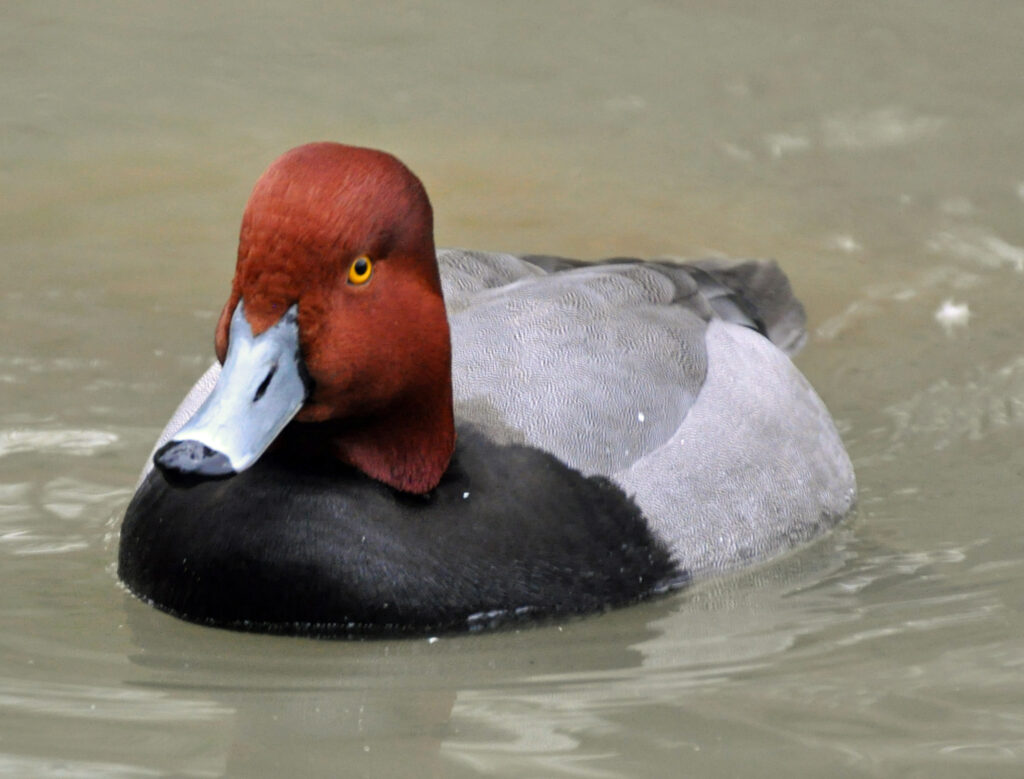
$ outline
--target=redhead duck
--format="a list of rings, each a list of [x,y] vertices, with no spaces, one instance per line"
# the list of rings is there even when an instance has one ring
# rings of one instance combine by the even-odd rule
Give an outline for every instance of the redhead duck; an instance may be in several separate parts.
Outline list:
[[[130,592],[183,619],[229,628],[314,635],[458,630],[520,619],[598,611],[678,588],[692,579],[768,558],[822,533],[850,510],[856,493],[852,467],[828,411],[788,357],[804,341],[804,312],[774,261],[647,262],[619,258],[597,262],[434,248],[431,205],[419,180],[397,159],[380,151],[319,142],[294,149],[276,160],[257,182],[242,221],[235,277],[215,332],[217,363],[198,381],[167,425],[122,523],[118,571]]]

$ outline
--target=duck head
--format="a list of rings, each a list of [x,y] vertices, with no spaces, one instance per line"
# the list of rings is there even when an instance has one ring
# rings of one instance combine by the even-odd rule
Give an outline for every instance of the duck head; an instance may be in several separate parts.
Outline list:
[[[242,220],[236,269],[230,295],[218,322],[214,346],[223,369],[214,390],[193,417],[153,457],[162,470],[199,478],[231,476],[253,464],[292,421],[327,446],[332,455],[398,490],[420,494],[434,488],[447,467],[455,442],[452,408],[450,340],[433,240],[431,207],[422,184],[402,163],[385,152],[318,142],[293,149],[275,161],[256,183]]]

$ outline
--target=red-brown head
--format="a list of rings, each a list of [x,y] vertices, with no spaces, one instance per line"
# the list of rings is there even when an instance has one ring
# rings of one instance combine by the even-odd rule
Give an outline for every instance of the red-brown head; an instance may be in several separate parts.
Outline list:
[[[424,492],[434,487],[447,466],[454,444],[450,366],[450,341],[433,241],[431,205],[420,182],[400,161],[383,152],[331,143],[315,143],[293,149],[274,162],[256,183],[242,221],[237,263],[232,290],[218,323],[215,342],[218,357],[223,364],[231,348],[232,318],[240,301],[253,338],[273,328],[292,306],[297,306],[298,341],[311,389],[294,419],[303,422],[332,422],[335,454],[375,478],[407,492]]]

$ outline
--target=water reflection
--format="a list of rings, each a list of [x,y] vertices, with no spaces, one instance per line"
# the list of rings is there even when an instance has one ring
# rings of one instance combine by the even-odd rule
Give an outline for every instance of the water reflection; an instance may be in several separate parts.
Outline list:
[[[232,775],[273,776],[287,771],[297,755],[302,755],[307,770],[326,773],[343,765],[346,776],[451,776],[451,748],[442,746],[454,740],[457,755],[459,736],[468,727],[477,739],[480,727],[492,728],[472,691],[487,690],[506,704],[526,687],[547,685],[546,679],[590,679],[616,675],[640,666],[644,655],[633,646],[655,631],[641,627],[639,634],[597,631],[587,620],[533,629],[469,636],[449,636],[390,641],[319,641],[239,635],[180,623],[140,603],[129,600],[127,610],[134,651],[128,656],[138,672],[128,684],[172,696],[198,695],[231,712],[229,735],[221,747],[227,761],[225,770]],[[540,737],[551,725],[550,715],[535,720],[535,734],[529,740],[531,754],[541,754],[556,734]],[[515,718],[493,728],[488,742],[493,748],[506,741]],[[668,601],[652,607],[663,612],[672,607]],[[279,748],[283,737],[290,746],[286,753]],[[581,642],[589,648],[585,654],[578,651]]]
[[[300,755],[306,770],[327,773],[343,764],[347,776],[455,775],[460,771],[602,777],[634,775],[607,746],[608,739],[637,738],[635,716],[646,722],[652,712],[689,710],[694,694],[727,688],[751,674],[768,670],[798,643],[852,617],[834,608],[831,588],[819,596],[818,618],[808,621],[808,595],[818,583],[838,574],[850,562],[849,534],[841,532],[781,562],[699,585],[686,593],[597,617],[515,631],[383,641],[316,641],[241,634],[204,628],[175,620],[125,595],[125,605],[132,646],[127,686],[221,713],[221,742],[208,750],[225,755],[224,771],[230,775],[272,776],[289,769]],[[661,724],[652,730],[652,749],[665,735]],[[672,749],[688,748],[682,733],[671,739]]]

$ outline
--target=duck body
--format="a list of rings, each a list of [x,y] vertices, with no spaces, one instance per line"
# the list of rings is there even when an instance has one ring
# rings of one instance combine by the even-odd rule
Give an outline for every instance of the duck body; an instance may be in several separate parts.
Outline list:
[[[309,281],[307,228],[295,234],[277,224],[262,249],[257,239],[261,207],[302,212],[303,220],[355,219],[342,205],[321,206],[324,176],[344,193],[354,186],[344,172],[356,167],[358,186],[367,187],[364,167],[401,165],[385,154],[320,143],[292,151],[268,171],[291,177],[288,191],[258,184],[244,222],[236,279],[218,329],[218,354],[234,383],[233,344],[269,342],[279,328],[295,333],[299,384],[305,388],[253,461],[239,468],[228,428],[217,408],[228,406],[220,362],[199,380],[166,427],[122,525],[118,573],[132,592],[176,616],[221,627],[319,635],[463,629],[523,618],[598,611],[680,587],[690,580],[766,559],[826,531],[851,509],[856,494],[853,470],[827,410],[788,357],[805,339],[803,310],[773,261],[644,262],[621,258],[593,263],[555,258],[427,248],[410,260],[400,251],[402,229],[377,216],[393,206],[393,197],[369,212],[376,221],[353,239],[326,241],[339,256],[331,274]],[[255,375],[256,401],[283,381],[276,356],[271,370]],[[301,205],[279,203],[309,177],[319,184]],[[355,342],[347,334],[376,326],[383,319],[385,330]],[[216,452],[228,473],[202,474]],[[266,280],[287,276],[281,293]],[[349,282],[325,292],[347,269]],[[430,231],[416,225],[417,247]],[[337,220],[325,232],[351,229]],[[361,278],[373,258],[370,283]],[[390,220],[405,219],[405,205]]]
[[[332,460],[307,458],[278,449],[235,477],[180,486],[169,482],[158,468],[151,471],[138,490],[122,529],[122,554],[120,576],[154,604],[192,621],[246,630],[334,636],[471,629],[548,616],[585,613],[625,604],[685,583],[686,576],[651,532],[636,505],[606,479],[584,476],[535,448],[495,444],[471,427],[460,427],[457,449],[441,482],[426,496],[400,496],[391,488]]]

